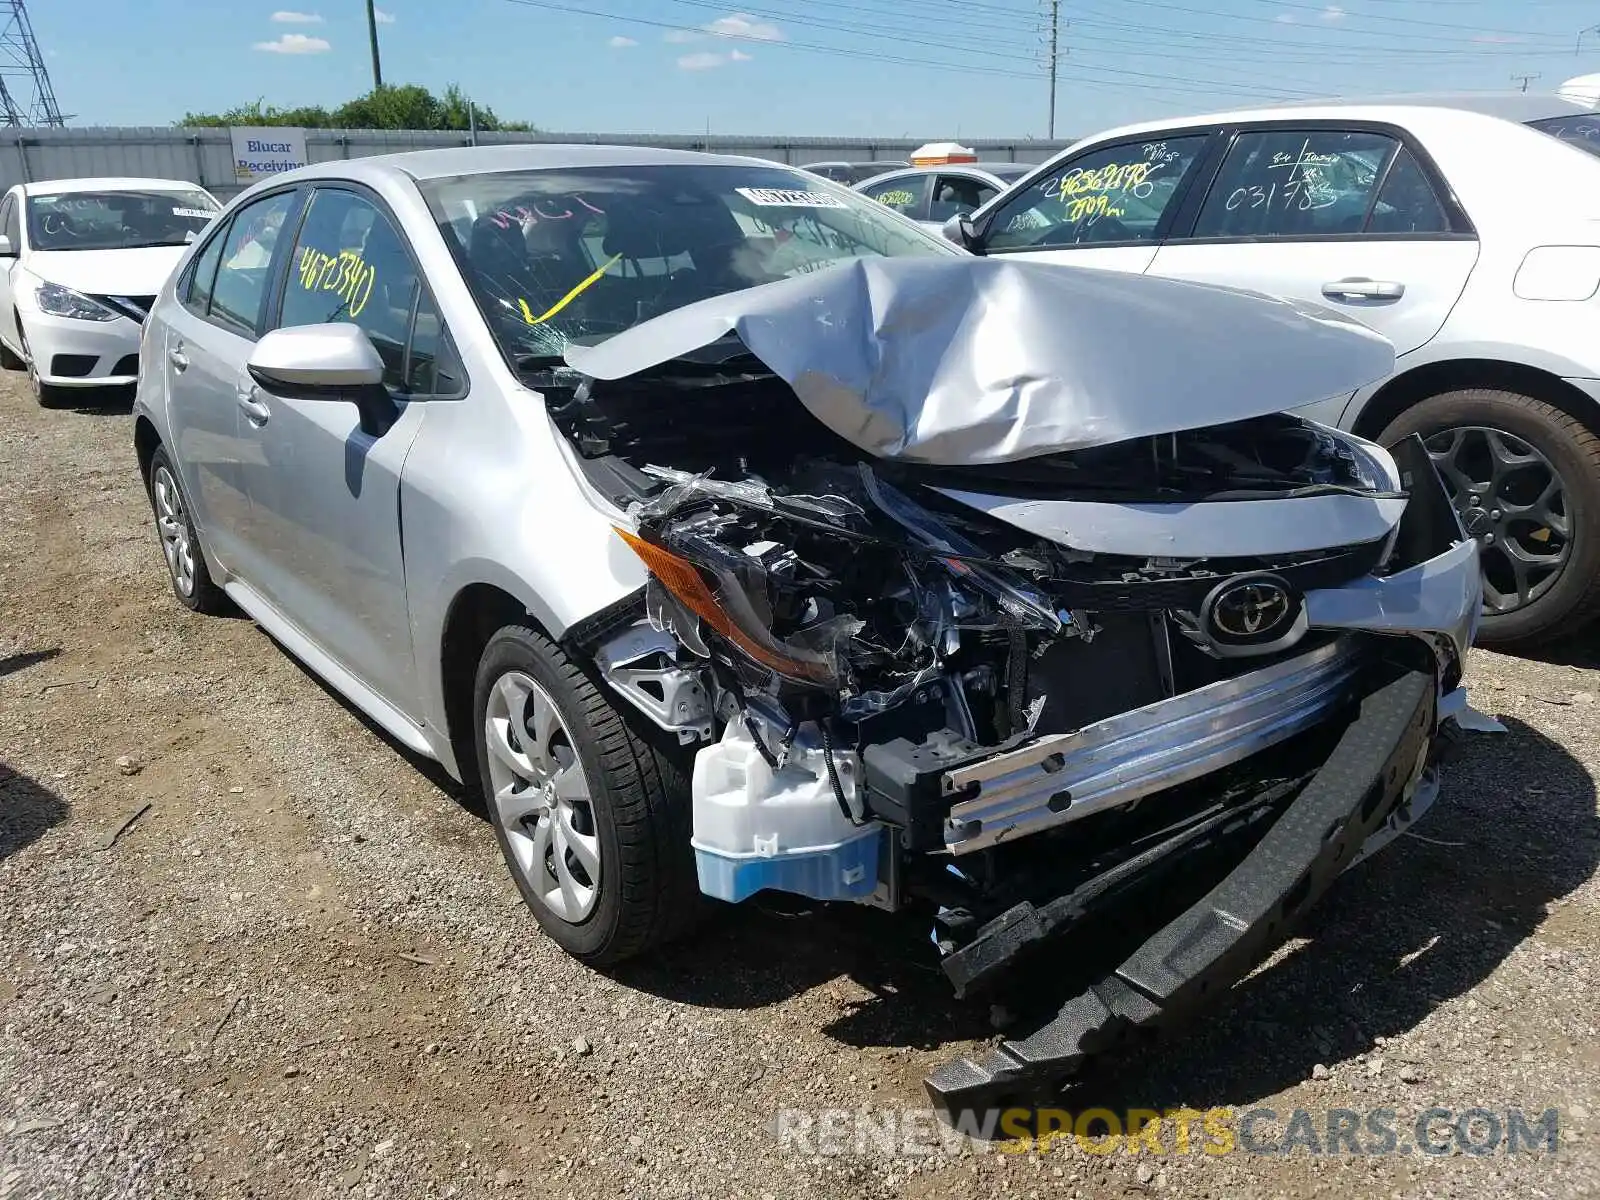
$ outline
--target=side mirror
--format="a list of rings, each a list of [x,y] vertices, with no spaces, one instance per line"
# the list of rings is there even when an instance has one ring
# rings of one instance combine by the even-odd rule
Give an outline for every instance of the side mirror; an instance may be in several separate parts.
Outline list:
[[[941,232],[945,239],[962,248],[976,254],[982,253],[981,241],[969,213],[961,213],[950,217],[943,226]]]
[[[349,323],[280,328],[267,333],[257,344],[246,365],[250,374],[262,388],[308,397],[321,396],[332,399],[348,399],[351,391],[381,385],[384,372],[383,362],[364,331]]]
[[[14,258],[18,257],[18,249],[14,247],[9,237],[4,235],[0,235],[0,258]]]
[[[383,384],[385,365],[365,332],[353,324],[342,323],[288,327],[271,331],[261,338],[247,361],[247,370],[256,383],[267,391],[304,399],[322,399],[354,403],[359,412],[361,431],[380,438],[392,426],[400,411]]]

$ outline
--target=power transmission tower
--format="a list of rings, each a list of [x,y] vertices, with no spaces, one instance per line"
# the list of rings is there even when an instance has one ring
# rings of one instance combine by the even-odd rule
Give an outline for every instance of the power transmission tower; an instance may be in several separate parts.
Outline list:
[[[1526,94],[1530,81],[1535,80],[1541,77],[1541,73],[1521,74],[1523,75],[1514,74],[1510,77],[1514,83],[1520,81],[1521,85],[1521,91]]]
[[[66,121],[59,109],[44,61],[35,39],[23,0],[0,0],[0,107],[0,125],[11,127],[63,127]]]
[[[1054,141],[1057,103],[1056,102],[1060,51],[1059,44],[1060,16],[1060,0],[1049,0],[1049,37],[1048,56],[1049,90],[1048,138]]]

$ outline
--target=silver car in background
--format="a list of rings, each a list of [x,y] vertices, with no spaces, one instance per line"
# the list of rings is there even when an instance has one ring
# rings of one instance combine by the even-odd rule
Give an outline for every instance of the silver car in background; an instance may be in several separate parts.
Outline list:
[[[177,599],[201,613],[236,604],[374,723],[480,795],[521,894],[551,938],[585,962],[613,962],[661,944],[695,918],[702,894],[733,903],[769,890],[924,914],[941,967],[961,995],[1010,986],[1017,962],[1079,933],[1146,937],[1116,974],[1069,1003],[1038,1043],[946,1069],[931,1084],[943,1104],[1071,1073],[1107,1022],[1149,1024],[1237,979],[1348,866],[1392,838],[1432,803],[1443,731],[1468,713],[1461,675],[1481,603],[1477,560],[1418,441],[1385,449],[1282,411],[1356,389],[1393,369],[1390,343],[1334,313],[1217,287],[973,258],[848,189],[770,162],[638,149],[509,145],[329,162],[264,181],[234,200],[194,246],[144,326],[133,437]],[[1216,882],[1202,902],[1173,875]]]
[[[950,219],[971,214],[1037,168],[1035,164],[1007,162],[980,162],[918,167],[887,171],[853,184],[855,190],[930,228],[941,231]]]

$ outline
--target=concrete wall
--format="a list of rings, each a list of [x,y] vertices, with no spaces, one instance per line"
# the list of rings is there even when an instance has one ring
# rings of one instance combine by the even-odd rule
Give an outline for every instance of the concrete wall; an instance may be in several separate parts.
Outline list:
[[[229,130],[153,127],[87,128],[0,130],[0,191],[18,182],[117,175],[183,179],[198,182],[224,200],[241,189],[234,179]],[[547,143],[627,144],[750,155],[796,165],[823,160],[905,159],[924,140],[797,137],[705,137],[544,132],[538,133],[480,133],[479,144]],[[414,131],[307,130],[307,155],[312,162],[425,148],[467,145],[467,134]],[[1071,142],[1035,140],[965,141],[984,159],[1040,163]]]

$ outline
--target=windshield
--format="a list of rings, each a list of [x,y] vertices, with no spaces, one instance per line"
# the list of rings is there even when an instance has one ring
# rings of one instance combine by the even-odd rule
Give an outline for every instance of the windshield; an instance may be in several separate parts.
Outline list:
[[[220,209],[216,201],[203,191],[116,191],[85,191],[29,196],[27,202],[29,246],[37,250],[100,250],[188,244]]]
[[[1565,116],[1529,122],[1531,126],[1592,154],[1600,157],[1600,112]]]
[[[1020,163],[982,163],[981,168],[990,174],[1008,183],[1018,180],[1037,168],[1038,164]]]
[[[863,258],[960,253],[864,197],[782,166],[661,165],[483,174],[424,181],[419,186],[502,349],[513,364],[561,356],[569,340],[590,345],[663,313],[696,301]]]

